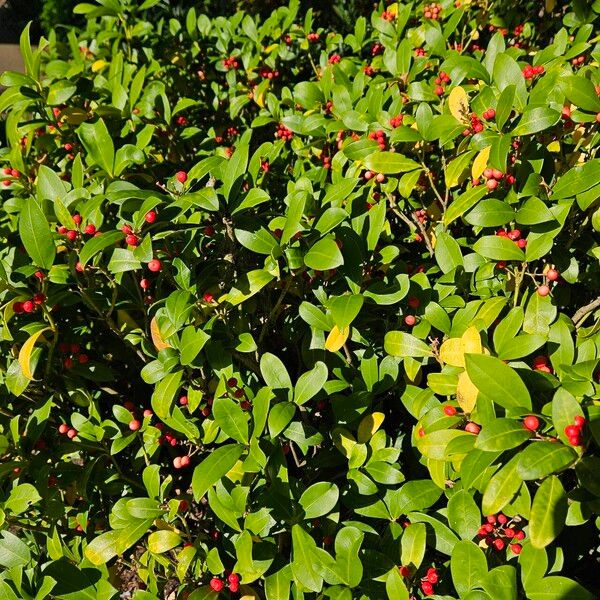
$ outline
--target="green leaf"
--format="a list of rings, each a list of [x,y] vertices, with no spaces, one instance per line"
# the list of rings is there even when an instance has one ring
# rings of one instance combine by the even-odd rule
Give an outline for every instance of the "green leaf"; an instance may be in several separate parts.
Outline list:
[[[577,453],[571,448],[560,443],[540,441],[530,444],[521,452],[517,469],[517,475],[524,480],[531,480],[540,479],[552,473],[559,472],[569,467],[578,457]]]
[[[495,236],[484,236],[479,238],[473,246],[473,250],[485,258],[498,261],[503,260],[507,261],[512,260],[521,261],[525,261],[525,256],[522,250],[513,241],[508,238],[494,235]]]
[[[529,537],[534,548],[544,548],[556,538],[564,527],[568,507],[566,494],[558,477],[553,475],[544,480],[536,492],[532,505],[529,523]]]
[[[160,554],[166,552],[179,545],[182,540],[181,536],[176,532],[168,530],[160,530],[149,534],[147,542],[149,551],[155,554]]]
[[[331,238],[323,238],[316,242],[309,250],[304,257],[304,262],[306,266],[312,269],[320,271],[325,271],[336,268],[343,264],[344,260],[341,252],[335,241]]]
[[[263,269],[256,269],[245,274],[237,281],[229,292],[220,298],[219,302],[227,302],[234,306],[242,303],[257,293],[274,279],[274,275]]]
[[[34,198],[30,197],[25,200],[19,218],[19,234],[24,247],[35,265],[48,270],[53,265],[56,254],[56,250],[49,224],[40,206]]]
[[[543,578],[528,585],[527,590],[527,597],[531,600],[593,600],[594,596],[579,584],[573,580],[560,576],[551,576]]]
[[[170,413],[173,400],[181,385],[183,371],[179,370],[172,373],[167,374],[157,385],[152,395],[151,402],[152,408],[159,418],[167,417]]]
[[[461,597],[468,591],[481,585],[482,580],[488,571],[486,558],[481,549],[474,542],[467,540],[462,540],[456,543],[452,552],[450,565],[453,583],[457,591]]]
[[[153,519],[145,520],[134,519],[129,522],[127,527],[120,529],[107,532],[95,537],[88,545],[85,550],[85,556],[91,563],[98,566],[105,564],[114,557],[121,554],[136,542],[149,530],[153,523]]]
[[[314,484],[304,491],[298,502],[304,510],[304,518],[308,520],[325,515],[331,512],[338,500],[339,496],[339,490],[335,484],[327,482],[320,482]]]
[[[412,565],[416,570],[420,567],[424,557],[426,548],[426,526],[422,523],[414,523],[403,531],[401,539],[401,564],[407,566]]]
[[[215,398],[212,409],[214,417],[216,422],[223,431],[226,434],[231,438],[243,444],[247,444],[249,439],[247,414],[243,411],[239,404],[227,397]]]
[[[526,333],[547,336],[549,333],[549,328],[556,318],[557,314],[557,308],[550,296],[543,297],[536,293],[532,293],[528,301],[525,313],[523,325],[523,329]]]
[[[502,510],[506,505],[510,503],[522,484],[522,480],[517,476],[517,467],[520,456],[519,453],[508,462],[491,478],[486,487],[483,495],[482,504],[482,511],[484,515],[496,514]]]
[[[445,225],[448,225],[461,216],[467,211],[477,204],[488,192],[487,188],[484,186],[477,186],[469,189],[453,200],[448,207],[444,214],[443,220]]]
[[[343,329],[350,325],[360,311],[364,301],[364,296],[357,294],[346,294],[341,296],[332,297],[329,301],[327,305],[332,315],[334,323],[339,329]]]
[[[570,198],[590,189],[596,185],[600,179],[600,159],[594,159],[588,161],[583,164],[579,164],[573,167],[558,179],[552,190],[551,196],[553,199]]]
[[[102,169],[112,178],[114,174],[114,159],[115,153],[113,141],[104,121],[99,118],[95,123],[84,122],[79,126],[77,133],[87,153],[87,158],[92,164],[96,164]]]
[[[114,274],[135,270],[141,269],[141,263],[135,256],[132,250],[121,248],[115,248],[108,265],[108,270]]]
[[[304,373],[299,377],[294,389],[294,402],[299,405],[304,404],[322,390],[328,378],[328,369],[324,362],[318,361],[312,369]]]
[[[68,191],[68,187],[53,170],[45,165],[40,165],[38,172],[37,187],[37,194],[40,201],[47,200],[54,202],[61,201]],[[61,220],[64,224],[74,229],[74,224],[71,218],[69,224]]]
[[[316,544],[312,537],[299,525],[295,524],[292,528],[292,539],[293,559],[291,566],[295,580],[299,582],[307,589],[314,592],[319,592],[322,587],[322,578],[318,573],[316,567]]]
[[[462,540],[470,540],[475,537],[481,524],[481,514],[477,505],[470,494],[464,490],[460,490],[452,495],[448,503],[448,521],[451,528],[458,533]]]
[[[514,600],[517,596],[516,568],[511,565],[504,565],[493,569],[485,575],[480,584],[493,600]]]
[[[498,358],[481,354],[466,354],[465,359],[467,372],[471,380],[481,393],[497,404],[506,408],[521,407],[531,409],[532,405],[530,396],[526,386],[514,370]]]
[[[480,227],[494,227],[504,225],[515,218],[514,210],[506,203],[497,199],[487,199],[478,203],[465,217],[465,221],[472,225]]]
[[[560,113],[553,109],[542,106],[535,106],[526,109],[518,124],[512,132],[512,136],[518,136],[529,135],[549,128],[556,124],[560,118]]]
[[[5,502],[3,507],[5,511],[9,511],[16,515],[20,514],[28,510],[30,506],[42,499],[37,490],[33,485],[26,483],[18,485],[11,490],[7,500]]]
[[[363,575],[363,566],[359,557],[359,553],[364,537],[364,533],[355,527],[349,526],[344,526],[338,533],[335,540],[336,561],[336,565],[335,569],[336,573],[345,584],[352,588],[357,587],[361,582]]]
[[[466,438],[473,435],[462,430],[450,429],[442,429],[418,438],[416,444],[419,451],[427,458],[437,460],[445,460],[448,458],[446,451],[449,443],[459,438]]]
[[[244,446],[237,444],[228,444],[213,450],[199,465],[195,467],[192,478],[192,489],[195,501],[198,502],[214,484],[218,482],[222,477],[232,469],[244,451]]]
[[[25,565],[32,559],[27,545],[14,534],[5,530],[0,533],[0,565],[9,569]]]
[[[396,566],[394,566],[392,570],[388,574],[386,580],[386,595],[389,600],[409,600],[409,593],[405,583]]]
[[[532,436],[532,432],[525,428],[522,422],[514,419],[500,418],[489,422],[484,425],[476,440],[475,447],[481,450],[488,451],[504,451],[518,446],[522,444]]]
[[[79,254],[79,261],[85,266],[93,257],[106,248],[113,247],[115,244],[123,239],[123,233],[120,231],[109,231],[111,232],[106,232],[97,237],[93,237],[86,242],[85,243]]]
[[[365,158],[364,163],[365,168],[377,173],[390,174],[396,174],[414,170],[420,168],[420,165],[415,161],[395,152],[390,152],[384,151],[371,154]]]
[[[186,366],[191,364],[211,337],[201,329],[197,329],[192,325],[188,325],[183,331],[181,335],[181,341],[179,347],[181,362],[182,365]]]
[[[426,343],[412,335],[401,331],[390,331],[385,335],[384,342],[384,349],[390,355],[404,358],[409,357],[415,358],[432,356],[432,352],[430,347]]]
[[[463,259],[460,247],[457,241],[452,236],[442,231],[438,236],[435,248],[435,259],[443,273],[447,273],[459,266],[463,265]]]
[[[274,390],[279,389],[292,389],[292,383],[290,377],[284,364],[278,357],[270,353],[264,353],[260,360],[260,368],[261,374],[267,386]]]
[[[577,107],[587,111],[596,113],[600,112],[600,101],[594,85],[591,80],[585,77],[573,75],[559,78],[559,86],[569,101]]]

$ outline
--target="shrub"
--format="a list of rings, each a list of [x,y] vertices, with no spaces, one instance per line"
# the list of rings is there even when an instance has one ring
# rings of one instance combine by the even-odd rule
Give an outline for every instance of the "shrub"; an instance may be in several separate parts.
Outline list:
[[[212,19],[192,9],[179,20],[149,0],[141,4],[106,0],[77,6],[87,23],[61,44],[53,33],[32,52],[26,30],[21,42],[27,73],[4,73],[0,110],[5,112],[7,146],[2,153],[2,306],[0,520],[0,588],[5,598],[114,598],[127,590],[136,598],[351,598],[580,599],[597,597],[597,522],[600,503],[598,362],[600,358],[600,225],[599,96],[597,3],[508,3],[497,14],[468,1],[380,6],[345,35],[323,29],[293,1],[264,20],[242,13]]]

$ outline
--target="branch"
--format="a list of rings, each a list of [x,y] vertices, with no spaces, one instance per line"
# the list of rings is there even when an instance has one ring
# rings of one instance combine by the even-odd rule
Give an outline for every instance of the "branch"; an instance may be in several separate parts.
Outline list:
[[[600,295],[597,298],[588,304],[578,309],[574,315],[573,314],[572,320],[575,324],[577,326],[581,325],[587,315],[596,309],[600,307]]]

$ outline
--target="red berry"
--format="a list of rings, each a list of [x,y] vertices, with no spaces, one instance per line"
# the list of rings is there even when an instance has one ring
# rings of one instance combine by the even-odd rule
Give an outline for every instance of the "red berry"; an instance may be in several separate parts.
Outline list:
[[[67,432],[67,437],[70,439],[72,439],[76,437],[78,433],[76,429],[70,428]]]
[[[144,409],[143,416],[145,418],[149,418],[153,416],[153,414],[152,410],[148,409],[146,409],[145,411]]]
[[[34,275],[37,279],[42,280],[44,279],[45,275],[42,271],[36,271],[34,274]]]
[[[522,546],[519,544],[511,544],[510,546],[510,550],[515,554],[517,555],[521,553],[522,549]]]
[[[131,234],[133,231],[132,227],[129,225],[125,224],[121,227],[121,231],[126,235]]]
[[[22,310],[27,313],[31,313],[35,310],[35,306],[33,301],[32,300],[28,300],[22,303]]]
[[[179,469],[182,467],[181,461],[181,457],[178,456],[173,459],[173,464],[174,468]]]
[[[81,215],[77,214],[76,214],[74,215],[73,215],[72,219],[75,224],[80,225],[82,221],[82,219]]]
[[[414,326],[416,322],[416,317],[413,315],[406,315],[404,319],[405,324],[410,327]]]
[[[161,270],[161,262],[157,259],[152,259],[152,260],[148,262],[148,269],[153,272],[157,272]]]
[[[567,437],[575,437],[579,436],[580,432],[580,428],[575,425],[570,425],[566,427],[565,427],[564,431]]]
[[[492,544],[496,549],[496,550],[500,551],[504,549],[505,545],[504,541],[500,539],[495,539]]]
[[[68,425],[63,423],[59,426],[58,430],[60,434],[65,434],[68,432],[69,428],[69,426]]]
[[[154,211],[149,211],[144,217],[146,222],[149,223],[153,223],[155,222],[157,217],[157,213]]]
[[[137,246],[138,242],[138,237],[134,234],[130,234],[126,236],[125,240],[128,245],[133,246]]]
[[[554,281],[558,280],[559,276],[559,272],[555,269],[549,269],[546,273],[546,277],[548,281]]]
[[[441,86],[439,85],[434,88],[434,94],[439,96],[443,95],[444,91],[444,88]]]
[[[489,108],[484,114],[484,118],[488,119],[486,120],[491,120],[495,118],[496,114],[494,109],[493,108]]]
[[[190,462],[190,457],[187,455],[185,455],[181,457],[181,459],[180,463],[182,468],[189,466]]]
[[[525,428],[531,431],[535,431],[538,429],[539,425],[539,419],[535,416],[531,415],[526,417],[523,421]]]
[[[496,515],[488,515],[486,518],[488,524],[492,524],[492,525],[496,523]]]
[[[228,388],[229,387],[236,387],[238,383],[237,379],[235,378],[229,378],[227,381]]]
[[[580,428],[584,427],[584,426],[586,422],[585,418],[582,416],[578,415],[574,417],[574,422],[576,426]]]
[[[139,420],[135,419],[131,421],[130,422],[128,426],[131,431],[136,431],[140,429],[141,425],[141,423]]]
[[[450,405],[443,407],[443,412],[448,416],[452,416],[456,415],[457,411],[455,407]]]
[[[206,292],[203,296],[203,300],[207,303],[212,303],[214,299],[214,298],[213,294]]]
[[[578,446],[581,445],[581,441],[579,436],[571,436],[573,437],[569,437],[569,443],[574,446]]]
[[[465,426],[465,431],[469,432],[470,433],[477,434],[480,432],[480,428],[477,424],[472,422],[468,422]]]
[[[543,284],[537,288],[537,292],[539,296],[544,297],[548,296],[550,292],[550,289],[547,285]]]
[[[519,540],[523,540],[525,538],[525,534],[524,531],[520,530],[522,531],[517,531],[515,534],[515,539]]]
[[[186,395],[179,397],[179,404],[182,406],[184,406],[188,404],[188,398]]]
[[[144,278],[140,280],[140,287],[145,290],[149,289],[151,285],[151,284],[150,280]]]
[[[89,358],[87,354],[81,354],[78,356],[78,360],[79,364],[83,365],[88,363],[89,362]]]
[[[524,249],[527,245],[527,240],[525,239],[519,239],[516,243],[519,248]]]
[[[178,181],[183,184],[184,183],[187,181],[188,176],[186,172],[184,171],[178,171],[175,176]]]
[[[418,308],[420,305],[420,301],[418,298],[414,297],[410,297],[408,300],[408,305],[412,308]]]
[[[210,580],[210,586],[212,590],[216,592],[220,592],[223,589],[224,585],[223,581],[220,579],[215,577]]]
[[[94,235],[96,232],[96,228],[94,224],[89,224],[85,226],[84,232],[89,235]]]
[[[489,190],[493,190],[497,188],[498,184],[498,181],[494,179],[488,179],[486,182],[486,186]]]
[[[515,536],[515,532],[514,529],[510,528],[506,528],[504,531],[504,536],[510,539],[514,537]]]
[[[402,577],[407,578],[410,576],[410,570],[408,566],[404,566],[404,565],[399,567],[399,572]]]
[[[434,591],[433,585],[428,581],[425,581],[421,583],[421,588],[423,592],[426,596],[432,595]]]
[[[40,305],[44,303],[46,299],[46,296],[42,293],[36,293],[33,297],[33,301],[36,305]]]
[[[75,241],[75,238],[76,240],[78,234],[77,233],[75,230],[69,230],[66,232],[66,236],[69,241]]]
[[[238,583],[240,579],[239,575],[236,573],[231,573],[227,578],[229,583]]]
[[[508,519],[505,514],[500,513],[497,518],[499,523],[502,524],[503,524],[507,523]]]

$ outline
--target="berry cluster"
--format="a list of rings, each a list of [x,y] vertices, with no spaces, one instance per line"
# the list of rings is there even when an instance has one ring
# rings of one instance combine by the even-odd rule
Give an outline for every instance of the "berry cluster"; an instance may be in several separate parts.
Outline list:
[[[483,176],[486,180],[485,184],[487,188],[491,191],[495,190],[498,186],[500,181],[504,180],[507,185],[514,185],[516,181],[515,177],[513,175],[501,173],[503,172],[498,169],[486,168],[483,173]]]
[[[188,122],[188,120],[185,116],[181,115],[180,115],[176,117],[176,124],[183,127],[187,126]]]
[[[476,113],[472,113],[470,117],[470,121],[471,127],[467,128],[463,131],[463,136],[466,137],[473,134],[473,135],[482,132],[484,128],[484,126]]]
[[[372,45],[371,50],[371,54],[372,56],[376,56],[381,54],[384,52],[385,48],[381,43],[377,42],[376,42]]]
[[[46,300],[46,296],[42,293],[35,293],[32,298],[24,301],[17,301],[13,303],[13,311],[15,314],[30,313],[34,312],[38,306],[42,305]]]
[[[573,424],[567,426],[564,431],[565,435],[569,438],[569,443],[573,446],[582,446],[582,431],[584,426],[586,422],[583,416],[579,416],[575,416]]]
[[[402,126],[404,117],[404,115],[400,114],[399,115],[392,117],[389,121],[389,123],[392,128],[396,128]]]
[[[75,343],[68,343],[64,342],[59,344],[59,349],[60,353],[66,356],[63,360],[63,365],[65,369],[70,369],[73,367],[75,360],[81,365],[86,365],[89,361],[89,357],[86,353],[82,352],[79,344]]]
[[[432,3],[428,5],[425,5],[423,14],[426,19],[439,20],[441,15],[442,8],[441,4]]]
[[[60,235],[64,235],[68,241],[73,242],[79,237],[80,232],[76,229],[70,230],[66,227],[61,225],[57,227],[57,231]],[[95,224],[88,223],[83,229],[83,233],[87,235],[92,235],[96,237],[101,235],[101,232],[97,231]],[[71,217],[73,221],[79,230],[82,222],[82,218],[80,214],[76,214]]]
[[[376,130],[376,131],[369,133],[369,138],[377,142],[381,150],[386,150],[386,136],[384,130]]]
[[[424,48],[416,48],[414,52],[415,57],[424,57],[426,56],[426,52]]]
[[[364,179],[368,181],[374,177],[376,182],[381,184],[381,183],[385,182],[385,175],[381,173],[374,173],[373,171],[367,170],[364,174]]]
[[[528,65],[521,71],[524,77],[529,80],[533,79],[537,75],[542,75],[545,71],[544,66],[537,66],[533,67],[533,66]]]
[[[60,434],[65,435],[70,439],[74,439],[78,434],[77,430],[68,426],[65,422],[59,426],[58,430]]]
[[[337,64],[341,61],[341,56],[338,54],[334,54],[330,56],[328,60],[328,64],[332,65]]]
[[[486,517],[486,522],[478,529],[478,537],[482,539],[488,547],[492,547],[498,551],[504,550],[508,545],[514,554],[520,554],[522,547],[520,543],[525,537],[525,532],[521,529],[516,529],[517,523],[520,519],[511,519],[500,512],[498,515],[490,515]]]
[[[428,218],[427,210],[425,209],[419,209],[414,212],[414,216],[415,216],[419,223],[424,224],[427,222]]]
[[[308,33],[307,38],[308,41],[311,42],[315,42],[319,40],[320,38],[320,34],[315,32],[310,32],[312,33]]]
[[[223,66],[228,70],[231,69],[238,69],[240,65],[239,60],[238,62],[237,58],[232,56],[227,58],[222,61]]]
[[[369,77],[373,77],[376,73],[376,69],[371,65],[364,65],[363,70],[364,74]]]
[[[270,80],[276,78],[277,78],[281,75],[280,74],[279,70],[274,70],[267,66],[264,66],[260,68],[259,73],[261,78]]]
[[[425,596],[429,596],[434,594],[434,585],[438,583],[439,579],[437,569],[432,567],[427,570],[425,577],[421,579],[421,590]]]
[[[384,20],[389,21],[393,21],[395,18],[395,13],[391,11],[383,11],[381,15],[381,18]]]
[[[434,80],[435,86],[434,93],[439,96],[443,95],[444,91],[444,86],[449,83],[451,80],[447,73],[443,71],[441,71],[438,76]]]
[[[275,137],[281,139],[285,141],[291,141],[294,135],[292,131],[282,124],[279,124],[275,133]]]
[[[482,115],[484,119],[489,121],[494,119],[496,115],[496,113],[495,109],[491,108],[489,108],[482,113]]]
[[[234,398],[239,399],[245,398],[240,402],[240,407],[244,410],[249,410],[253,407],[250,401],[246,399],[246,394],[244,389],[238,385],[237,379],[232,377],[227,380],[227,385]]]
[[[17,179],[20,177],[20,173],[18,170],[10,168],[11,167],[7,167],[3,169],[2,173],[7,177],[13,178],[11,179],[4,179],[2,183],[5,187],[9,186],[13,183],[12,179]]]
[[[575,67],[581,66],[585,61],[586,59],[586,57],[582,55],[581,56],[573,58],[571,61],[572,66]]]
[[[230,591],[234,593],[239,591],[239,575],[235,573],[231,573],[227,578],[227,583]],[[210,581],[210,586],[213,591],[218,592],[222,591],[225,586],[225,582],[221,579],[217,577],[213,577]]]

